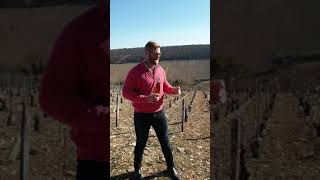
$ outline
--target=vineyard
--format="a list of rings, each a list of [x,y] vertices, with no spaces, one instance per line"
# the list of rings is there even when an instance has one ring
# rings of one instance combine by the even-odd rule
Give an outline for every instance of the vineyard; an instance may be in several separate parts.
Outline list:
[[[287,179],[298,180],[320,179],[320,118],[319,109],[320,95],[319,78],[313,73],[309,74],[315,76],[304,82],[292,73],[284,72],[272,77],[268,77],[251,80],[233,80],[227,83],[227,93],[226,104],[211,105],[211,112],[209,106],[210,92],[207,86],[184,88],[181,96],[165,96],[165,108],[169,123],[169,133],[176,166],[179,173],[183,179],[211,179],[219,180],[230,179],[252,180],[269,179]],[[7,76],[0,80],[0,171],[0,180],[18,179],[22,176],[34,180],[53,179],[60,180],[70,180],[75,179],[75,167],[76,159],[75,148],[68,135],[68,128],[43,113],[39,110],[38,95],[38,79],[34,77]],[[110,90],[111,130],[111,166],[110,171],[112,179],[128,179],[133,170],[133,152],[135,144],[135,136],[133,122],[133,109],[130,102],[123,98],[119,87]],[[166,168],[164,159],[155,132],[151,129],[148,142],[144,154],[142,173],[146,179],[168,179],[163,172]]]
[[[292,76],[292,73],[285,72],[272,77],[268,77],[256,79],[247,84],[240,81],[236,86],[233,82],[229,83],[229,95],[225,104],[219,104],[212,107],[211,135],[213,142],[211,147],[212,167],[211,175],[212,179],[219,180],[231,179],[234,180],[286,179],[295,180],[308,180],[319,179],[320,175],[320,143],[319,88],[315,79],[308,78],[308,83],[301,81],[295,82],[297,76]],[[246,86],[239,86],[239,84],[246,84]],[[286,77],[282,76],[286,73]]]
[[[168,118],[170,142],[172,146],[174,158],[177,169],[182,179],[210,179],[210,151],[209,94],[209,86],[205,89],[192,89],[183,91],[182,96],[178,97],[172,96],[167,96],[165,100],[165,110]],[[133,109],[131,103],[123,98],[118,89],[112,89],[110,98],[111,106],[111,179],[128,179],[133,171],[133,154],[135,143],[135,134],[133,122]],[[166,168],[165,162],[160,145],[153,129],[151,128],[147,145],[144,151],[144,155],[142,165],[142,173],[145,179],[169,179],[163,172]]]
[[[31,77],[9,76],[4,78],[0,81],[1,85],[0,94],[0,157],[0,180],[13,180],[23,178],[23,179],[42,180],[68,180],[75,179],[75,165],[76,155],[75,147],[69,138],[68,128],[41,112],[39,108],[38,97],[38,79]]]
[[[9,76],[1,79],[0,100],[0,180],[19,179],[22,177],[25,179],[40,180],[70,180],[75,179],[76,170],[76,149],[69,136],[69,128],[58,122],[40,111],[38,100],[38,79],[33,77],[21,77]],[[165,106],[169,121],[170,139],[173,149],[174,156],[177,169],[183,178],[199,179],[209,179],[210,166],[209,147],[210,142],[209,123],[209,88],[203,89],[185,91],[185,95],[180,97],[167,97]],[[120,94],[116,97],[117,91],[111,91],[112,95],[110,98],[111,102],[111,174],[113,179],[126,179],[130,174],[133,169],[133,151],[135,140],[135,136],[133,126],[133,112],[130,103],[126,100],[122,98]],[[165,169],[165,163],[153,130],[151,130],[148,143],[145,151],[142,170],[143,174],[151,179],[154,177],[162,178],[163,174],[161,171]],[[115,105],[118,98],[118,106]]]

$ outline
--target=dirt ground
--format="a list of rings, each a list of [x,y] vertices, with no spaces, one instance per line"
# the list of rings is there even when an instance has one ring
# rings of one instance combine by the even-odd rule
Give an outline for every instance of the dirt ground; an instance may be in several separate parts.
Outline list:
[[[36,180],[60,180],[65,179],[70,180],[75,179],[75,162],[76,156],[74,144],[70,140],[67,127],[49,117],[44,117],[40,112],[38,107],[29,107],[28,112],[30,112],[30,133],[29,140],[30,138],[29,169],[29,179]],[[0,158],[0,180],[16,180],[20,178],[20,162],[21,158],[18,154],[16,159],[10,159],[10,155],[12,152],[17,140],[20,135],[20,131],[22,109],[18,102],[22,102],[20,97],[14,97],[12,102],[12,107],[14,111],[13,122],[11,126],[5,126],[6,119],[8,118],[8,112],[2,111],[0,113]],[[33,118],[37,114],[40,118],[40,127],[37,133],[33,128],[34,122]],[[65,137],[66,146],[63,146],[63,134],[62,134],[64,127],[66,132]]]
[[[210,165],[209,147],[210,143],[209,130],[209,110],[208,99],[204,95],[202,91],[197,91],[192,106],[191,112],[188,112],[188,121],[184,125],[184,132],[181,132],[181,100],[176,104],[172,103],[172,108],[168,108],[169,100],[175,97],[169,97],[166,102],[166,112],[169,118],[170,140],[173,148],[174,158],[177,168],[183,179],[209,179]],[[30,150],[29,179],[36,180],[71,180],[75,179],[76,170],[76,150],[74,145],[70,139],[67,127],[49,117],[45,117],[36,105],[35,107],[27,106],[30,113]],[[124,103],[120,105],[120,113],[119,126],[115,128],[115,113],[111,111],[111,174],[113,179],[122,179],[130,174],[133,169],[133,151],[135,138],[132,121],[133,112],[129,102],[124,99]],[[20,159],[19,155],[14,159],[10,160],[10,155],[13,151],[15,145],[19,145],[16,142],[20,133],[22,110],[20,103],[22,98],[17,96],[11,99],[11,107],[13,115],[11,125],[6,126],[6,121],[9,115],[9,111],[0,111],[0,180],[15,180],[20,178]],[[142,173],[150,179],[166,179],[161,172],[165,167],[164,159],[160,150],[160,147],[153,130],[151,130],[147,147],[145,150]],[[40,118],[40,127],[37,133],[33,128],[35,115]],[[186,104],[189,104],[194,91],[190,91],[187,95]],[[65,136],[65,146],[62,144]]]
[[[277,95],[272,113],[267,124],[259,151],[261,155],[257,158],[253,158],[252,154],[249,148],[248,144],[250,137],[254,134],[255,124],[255,98],[251,99],[242,106],[237,113],[239,113],[241,118],[242,127],[244,127],[242,131],[242,141],[246,149],[245,156],[245,165],[250,175],[248,180],[276,180],[280,179],[301,180],[314,180],[320,178],[320,160],[319,152],[320,138],[316,136],[314,130],[305,124],[306,122],[299,107],[297,98],[291,94],[287,93],[281,93]],[[232,115],[221,119],[212,126],[212,132],[214,139],[214,146],[211,148],[215,169],[211,172],[213,179],[218,180],[230,179],[231,173],[230,154],[230,120]]]
[[[204,97],[203,91],[197,91],[193,102],[191,112],[188,112],[188,120],[184,125],[184,132],[181,132],[181,99],[169,109],[169,99],[175,98],[169,96],[166,100],[165,108],[169,123],[170,142],[172,146],[175,163],[177,167],[177,170],[183,179],[197,179],[201,180],[210,179],[210,147],[209,106],[208,99]],[[123,99],[123,104],[120,105],[120,115],[118,123],[118,127],[115,127],[115,112],[111,112],[111,173],[112,179],[128,179],[128,178],[133,170],[133,152],[135,144],[135,136],[133,122],[133,109],[129,102]],[[152,128],[149,134],[148,142],[144,152],[144,156],[142,166],[142,174],[147,179],[169,179],[162,172],[166,167],[164,158],[161,151],[160,145]],[[189,93],[186,93],[186,101],[189,105],[194,91],[190,91]],[[115,103],[112,103],[111,107],[115,107]]]

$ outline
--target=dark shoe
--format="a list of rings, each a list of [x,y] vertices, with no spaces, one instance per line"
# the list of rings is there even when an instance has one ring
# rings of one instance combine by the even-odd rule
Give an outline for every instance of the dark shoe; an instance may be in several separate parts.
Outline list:
[[[175,168],[169,168],[171,169],[167,169],[166,171],[169,177],[173,180],[180,180],[180,178]]]
[[[131,178],[129,179],[132,180],[143,180],[141,173],[141,172],[139,169],[138,171],[134,171],[134,172]]]

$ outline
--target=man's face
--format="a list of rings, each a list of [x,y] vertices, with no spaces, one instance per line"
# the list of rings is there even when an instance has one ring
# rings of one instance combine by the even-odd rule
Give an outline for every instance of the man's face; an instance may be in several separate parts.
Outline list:
[[[159,63],[161,53],[160,48],[155,48],[157,49],[152,49],[148,50],[148,61],[153,64],[156,65]]]

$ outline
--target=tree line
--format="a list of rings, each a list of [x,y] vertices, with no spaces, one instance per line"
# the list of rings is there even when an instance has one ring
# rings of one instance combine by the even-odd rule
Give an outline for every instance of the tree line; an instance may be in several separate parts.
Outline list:
[[[187,60],[206,59],[210,59],[210,45],[183,45],[181,46],[171,46],[161,47],[161,59],[164,60]],[[138,48],[132,48],[116,49],[112,49],[110,52],[110,60],[111,64],[115,64],[134,63],[140,62],[142,60],[144,53],[144,48],[140,47]]]

